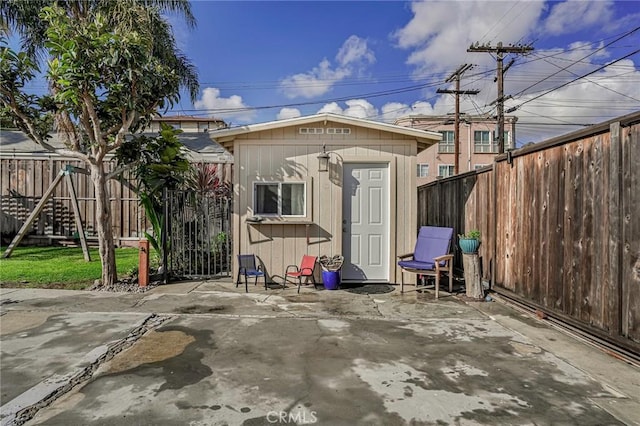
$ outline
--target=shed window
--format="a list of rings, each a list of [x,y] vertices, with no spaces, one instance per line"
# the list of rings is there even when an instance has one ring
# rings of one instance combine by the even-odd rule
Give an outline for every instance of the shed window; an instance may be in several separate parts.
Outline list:
[[[254,212],[259,215],[274,216],[289,216],[302,217],[306,215],[306,182],[254,182]]]
[[[344,134],[346,135],[351,133],[351,129],[349,128],[327,128],[327,134]]]
[[[324,129],[322,128],[299,128],[299,133],[302,134],[322,134],[324,133]]]

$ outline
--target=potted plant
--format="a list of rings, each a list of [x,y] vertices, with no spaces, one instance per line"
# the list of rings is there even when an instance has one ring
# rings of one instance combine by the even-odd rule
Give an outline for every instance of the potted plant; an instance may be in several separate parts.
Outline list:
[[[341,268],[344,261],[344,257],[340,255],[335,255],[331,257],[324,255],[320,257],[319,262],[322,268],[322,278],[325,289],[330,290],[335,290],[339,289],[341,281]]]
[[[481,235],[479,230],[471,230],[463,234],[458,234],[459,240],[459,247],[463,253],[477,253],[480,243],[480,237]]]

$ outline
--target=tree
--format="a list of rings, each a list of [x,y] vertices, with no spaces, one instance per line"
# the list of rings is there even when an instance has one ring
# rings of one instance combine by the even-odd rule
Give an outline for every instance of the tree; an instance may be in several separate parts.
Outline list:
[[[112,285],[117,278],[109,196],[107,187],[108,175],[106,155],[119,149],[128,134],[142,130],[158,110],[170,106],[178,100],[181,87],[185,87],[194,100],[198,90],[197,76],[194,68],[176,47],[170,25],[162,16],[161,11],[174,11],[182,13],[189,23],[194,23],[187,0],[122,0],[118,1],[104,0],[72,1],[56,3],[39,0],[25,1],[2,1],[0,8],[0,29],[6,34],[12,29],[22,36],[26,52],[15,53],[3,39],[0,48],[0,99],[2,107],[9,110],[16,124],[27,136],[47,149],[84,161],[90,172],[96,195],[97,228],[102,269],[102,285]],[[46,72],[50,93],[42,96],[26,93],[25,86],[40,70],[36,59],[38,50],[47,54]],[[47,143],[52,126],[64,137],[65,149],[55,149]]]

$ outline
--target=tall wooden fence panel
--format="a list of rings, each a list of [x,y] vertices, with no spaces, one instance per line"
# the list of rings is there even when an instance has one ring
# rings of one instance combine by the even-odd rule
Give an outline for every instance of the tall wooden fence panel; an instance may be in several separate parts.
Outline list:
[[[483,280],[490,281],[493,261],[493,246],[495,239],[495,234],[493,230],[494,217],[493,210],[494,196],[493,175],[489,169],[479,172],[473,172],[437,181],[418,188],[418,225],[434,225],[452,227],[454,231],[454,267],[462,269],[462,256],[457,244],[457,235],[473,230],[479,230],[481,234],[481,243],[479,251],[482,264]]]
[[[80,161],[53,157],[46,158],[0,158],[0,202],[2,214],[1,222],[3,239],[10,239],[18,230],[60,171],[67,166],[83,168],[84,164]],[[110,179],[108,188],[111,202],[112,220],[116,242],[139,238],[146,226],[145,217],[132,186],[126,177],[118,180]],[[32,227],[30,235],[54,237],[73,237],[76,231],[70,192],[64,179],[56,187],[44,210]],[[95,212],[95,192],[90,176],[75,171],[71,176],[73,180],[85,232],[90,237],[95,236],[97,231]]]
[[[84,162],[52,156],[46,157],[0,158],[0,205],[1,209],[0,228],[3,244],[9,243],[59,173],[67,166],[84,168]],[[137,241],[149,227],[138,197],[126,173],[122,178],[109,180],[108,190],[110,194],[113,230],[116,244],[124,244],[128,241]],[[49,239],[66,238],[73,238],[76,231],[69,189],[64,178],[58,185],[43,211],[27,235],[44,237],[46,243]],[[97,236],[95,208],[95,191],[89,175],[77,172],[72,175],[85,232],[90,241]],[[223,163],[221,173],[225,180],[230,179],[232,164]]]
[[[470,229],[479,229],[482,233],[481,257],[483,264],[483,279],[492,282],[493,288],[507,293],[607,339],[640,349],[640,190],[640,114],[636,113],[608,123],[516,151],[511,155],[497,157],[492,169],[469,173],[419,187],[419,225],[453,226],[457,234]]]

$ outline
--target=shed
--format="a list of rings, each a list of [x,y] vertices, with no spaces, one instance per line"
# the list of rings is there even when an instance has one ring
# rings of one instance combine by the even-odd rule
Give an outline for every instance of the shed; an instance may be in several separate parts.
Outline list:
[[[396,266],[396,255],[412,251],[415,242],[417,227],[416,154],[441,140],[439,133],[331,114],[308,116],[213,131],[208,134],[234,155],[233,255],[255,253],[272,281],[281,282],[287,266],[299,263],[304,253],[316,256],[342,254],[345,258],[342,273],[342,281],[375,282],[396,282],[399,272]],[[328,160],[328,167],[322,168],[322,157]]]

